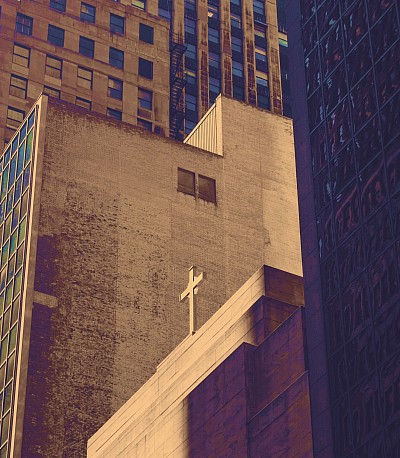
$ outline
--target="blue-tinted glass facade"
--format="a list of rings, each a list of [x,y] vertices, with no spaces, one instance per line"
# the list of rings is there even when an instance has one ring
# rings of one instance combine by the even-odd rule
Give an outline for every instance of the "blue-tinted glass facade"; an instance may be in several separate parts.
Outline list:
[[[0,457],[8,457],[10,453],[11,426],[13,419],[13,404],[15,388],[16,368],[19,359],[18,350],[18,344],[20,333],[21,302],[25,270],[26,242],[28,227],[28,217],[30,201],[33,154],[35,138],[35,117],[36,113],[34,108],[5,149],[0,159],[1,182],[0,209],[1,256],[0,273],[0,320],[1,324],[0,365],[0,404],[1,416],[0,439]]]
[[[319,289],[324,328],[333,452],[337,458],[358,457],[394,457],[400,454],[400,287],[400,116],[399,3],[393,0],[336,0],[325,1],[303,0],[301,4],[301,26],[308,126],[300,112],[294,118],[294,122],[308,129],[309,152],[304,150],[304,141],[297,144],[298,170],[308,161],[312,176],[313,189],[307,198],[300,197],[300,213],[310,211],[307,201],[313,196],[317,239],[311,240],[303,230],[303,246],[316,246],[319,282],[314,281],[311,259],[305,263],[305,287],[311,299]]]

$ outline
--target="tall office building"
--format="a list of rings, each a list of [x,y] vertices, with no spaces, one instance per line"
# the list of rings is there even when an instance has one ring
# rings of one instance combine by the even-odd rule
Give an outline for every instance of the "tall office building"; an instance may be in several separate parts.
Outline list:
[[[282,109],[280,66],[282,67],[284,94],[284,114],[290,115],[287,92],[286,37],[282,2],[278,4],[280,19],[278,28],[276,3],[262,0],[211,0],[207,3],[191,0],[129,0],[54,0],[22,1],[4,0],[0,12],[0,141],[9,140],[16,128],[41,92],[48,94],[129,123],[136,124],[158,133],[180,139],[189,133],[221,93],[280,114]],[[282,54],[280,63],[278,49]]]
[[[184,120],[184,129],[186,134],[190,132],[212,104],[219,93],[244,101],[252,105],[264,108],[278,114],[282,114],[282,95],[280,75],[278,19],[276,3],[262,0],[209,0],[205,2],[194,0],[158,0],[159,15],[170,20],[175,57],[171,59],[171,89],[176,83],[176,90],[171,90],[171,124],[177,134],[180,127],[180,119]],[[285,34],[282,30],[281,34],[284,42]]]
[[[202,325],[263,263],[298,277],[302,275],[291,120],[221,96],[199,126],[199,139],[213,139],[212,148],[181,143],[59,100],[42,96],[5,149],[1,159],[0,227],[1,231],[0,304],[1,336],[0,384],[1,404],[0,456],[82,457],[86,455],[86,441],[155,372],[158,363],[189,334],[189,309],[177,300],[187,285],[187,269],[194,264],[208,275],[198,296],[198,326]]]
[[[0,13],[0,142],[9,140],[41,92],[126,122],[139,125],[155,132],[168,134],[169,128],[169,69],[169,30],[168,23],[129,4],[109,1],[47,0],[32,1],[26,0],[17,1],[3,0]]]
[[[288,4],[291,51],[292,91],[304,274],[310,372],[310,390],[314,437],[314,456],[319,457],[398,457],[400,452],[400,309],[399,305],[400,207],[400,75],[399,2],[392,0],[342,0],[338,1],[290,0]]]

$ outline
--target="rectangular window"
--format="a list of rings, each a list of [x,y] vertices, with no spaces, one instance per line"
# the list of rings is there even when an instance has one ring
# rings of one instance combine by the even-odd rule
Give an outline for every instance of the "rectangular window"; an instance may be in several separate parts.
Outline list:
[[[93,71],[80,67],[78,67],[77,76],[77,85],[83,88],[91,90],[92,88]]]
[[[137,123],[138,126],[143,128],[151,132],[152,132],[152,123],[149,121],[142,119],[138,118]]]
[[[178,168],[178,191],[188,194],[195,196],[195,173],[181,168]]]
[[[65,31],[62,29],[53,25],[49,24],[48,27],[48,36],[47,41],[57,46],[63,47],[64,45],[64,39]]]
[[[163,18],[169,21],[171,20],[171,8],[169,0],[158,0],[158,15]]]
[[[132,6],[136,7],[144,11],[146,6],[146,0],[132,0]]]
[[[238,77],[243,78],[243,64],[239,62],[233,61],[232,62],[232,73],[233,75]]]
[[[193,14],[195,18],[196,16],[196,4],[195,0],[184,0],[184,7],[185,13],[187,13],[193,17]]]
[[[55,98],[60,99],[60,90],[52,88],[48,86],[44,86],[44,88],[43,93],[51,97]]]
[[[209,92],[210,104],[214,103],[215,100],[218,95],[219,95],[220,91],[220,79],[215,77],[210,76],[209,81]]]
[[[20,77],[16,75],[12,75],[11,74],[9,94],[24,99],[26,99],[27,89],[27,79]]]
[[[147,90],[142,88],[138,88],[138,104],[140,108],[147,110],[152,110],[152,98],[153,94],[152,91]]]
[[[94,23],[95,23],[95,19],[96,9],[95,7],[89,4],[82,2],[81,5],[80,16],[80,20],[85,22]]]
[[[214,52],[209,52],[209,66],[216,69],[219,69],[220,62],[220,58],[219,54],[213,53]]]
[[[189,87],[197,87],[197,79],[196,72],[193,71],[189,69],[185,69],[185,75],[186,85],[186,89]]]
[[[30,49],[21,45],[15,43],[13,49],[13,56],[12,60],[13,62],[26,68],[29,68],[30,60]]]
[[[20,13],[17,13],[16,20],[16,32],[27,35],[32,35],[33,23],[33,18]]]
[[[154,44],[154,31],[153,27],[140,23],[139,26],[139,40],[150,44]]]
[[[187,119],[185,119],[185,134],[187,135],[193,130],[197,123],[189,120]]]
[[[118,110],[110,108],[107,108],[107,116],[111,117],[120,121],[122,120],[122,112]]]
[[[197,101],[196,96],[186,93],[185,98],[185,109],[186,111],[190,111],[197,112]]]
[[[147,60],[142,58],[139,58],[138,71],[139,75],[152,80],[153,78],[153,62]]]
[[[253,5],[254,13],[263,16],[265,16],[265,8],[264,1],[262,0],[253,0]]]
[[[46,62],[45,73],[48,75],[58,79],[61,79],[62,75],[62,60],[48,55],[46,57]]]
[[[257,51],[256,50],[255,56],[256,64],[256,68],[258,71],[265,72],[265,74],[268,70],[268,64],[267,57],[265,52],[260,52],[261,50]]]
[[[76,97],[76,102],[74,103],[78,106],[85,108],[89,110],[91,110],[91,101],[84,99],[80,97]]]
[[[122,100],[123,90],[123,83],[121,80],[110,77],[109,76],[108,83],[108,96],[115,99],[120,100]]]
[[[7,115],[6,126],[14,130],[16,130],[19,126],[23,120],[25,116],[25,112],[23,111],[9,106],[7,110]]]
[[[81,36],[80,35],[79,44],[79,53],[86,56],[90,58],[94,58],[94,48],[95,44],[94,40]]]
[[[207,201],[211,202],[216,203],[216,181],[213,179],[202,175],[198,175],[198,197]]]
[[[195,45],[193,44],[187,43],[187,48],[185,54],[184,53],[185,59],[187,58],[195,60],[197,60],[197,49]]]
[[[111,13],[110,14],[110,31],[113,33],[124,34],[125,32],[125,18],[115,14]]]
[[[111,47],[109,49],[109,64],[117,68],[123,69],[124,67],[124,52],[115,48]]]
[[[218,6],[214,5],[209,3],[208,6],[208,17],[214,19],[218,20],[219,18],[219,10]]]
[[[196,21],[197,20],[186,17],[185,18],[184,22],[185,34],[193,35],[196,35]]]
[[[257,105],[262,108],[270,109],[270,103],[269,90],[268,81],[267,79],[256,76],[257,98]]]
[[[254,30],[255,34],[255,47],[258,48],[262,49],[266,49],[267,42],[266,37],[266,31],[265,27],[257,25],[256,25]]]
[[[208,28],[208,41],[219,45],[219,30],[212,28]]]
[[[65,12],[66,10],[66,0],[50,0],[50,8],[57,11],[61,12]]]
[[[239,15],[231,14],[231,26],[232,28],[236,28],[241,29],[241,17]]]
[[[232,51],[237,52],[242,54],[243,50],[242,38],[236,37],[232,35],[231,37]]]

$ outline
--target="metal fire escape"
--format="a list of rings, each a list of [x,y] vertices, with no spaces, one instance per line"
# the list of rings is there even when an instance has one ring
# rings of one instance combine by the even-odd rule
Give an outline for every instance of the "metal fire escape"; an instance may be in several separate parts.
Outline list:
[[[183,37],[174,34],[172,30],[172,25],[171,23],[170,42],[170,137],[179,140],[183,140],[183,121],[185,116],[184,109],[184,101],[183,92],[186,82],[184,72],[184,67],[183,56],[186,50]]]

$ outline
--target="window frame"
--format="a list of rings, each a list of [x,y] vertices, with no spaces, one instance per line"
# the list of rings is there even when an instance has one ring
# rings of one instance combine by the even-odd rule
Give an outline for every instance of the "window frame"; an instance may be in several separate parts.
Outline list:
[[[154,76],[154,64],[153,62],[143,58],[139,57],[138,62],[138,75],[147,79],[152,80],[153,80]],[[148,68],[152,70],[148,73],[152,75],[150,76],[147,75],[146,67],[142,67],[148,65],[146,64],[151,64]]]
[[[153,45],[154,43],[154,28],[148,25],[143,23],[139,23],[139,41]],[[146,39],[148,34],[150,39]]]
[[[78,66],[77,71],[77,86],[81,87],[85,89],[92,90],[93,84],[93,71],[84,67]],[[86,72],[90,75],[90,79],[85,77],[84,77],[82,72]],[[87,81],[90,83],[88,88],[86,83],[82,84],[79,84],[80,80],[82,82]]]
[[[95,24],[96,18],[96,6],[90,4],[85,2],[81,2],[80,15],[80,19],[82,22],[86,22]],[[83,8],[86,8],[87,11],[83,11]],[[89,10],[93,9],[92,10],[92,11]]]
[[[152,126],[153,126],[151,121],[140,118],[137,118],[137,125],[150,132],[152,132]]]
[[[79,39],[79,54],[80,54],[93,59],[94,58],[95,42],[95,41],[91,39],[84,36],[80,36]],[[85,45],[89,44],[93,47],[91,47]],[[82,50],[86,51],[87,50],[89,52],[82,52]]]
[[[45,68],[45,74],[57,79],[61,79],[62,78],[62,74],[63,60],[48,54],[46,55]],[[59,69],[58,66],[50,65],[49,63],[49,59],[50,59],[60,64]],[[46,70],[51,69],[50,72]],[[58,74],[59,76],[56,75]]]
[[[7,108],[6,127],[13,130],[17,130],[19,126],[22,122],[25,117],[25,111],[16,108],[11,106],[8,106]],[[11,111],[21,114],[22,115],[22,119],[21,120],[14,118],[10,118],[9,113]],[[19,124],[9,124],[9,120]]]
[[[143,109],[148,111],[152,111],[153,109],[153,91],[140,87],[138,87],[138,108]],[[149,99],[146,99],[146,96],[149,96]]]
[[[66,9],[66,0],[50,0],[49,2],[49,6],[52,10],[60,12],[65,13]]]
[[[58,89],[50,87],[45,85],[43,89],[43,94],[45,94],[51,97],[59,99],[61,98],[61,91]]]
[[[47,42],[48,42],[56,46],[63,47],[64,47],[65,39],[65,30],[52,24],[48,24],[48,29]],[[60,36],[57,34],[61,34]]]
[[[114,13],[110,13],[110,32],[115,34],[124,35],[125,33],[125,17],[123,16],[118,15]],[[121,28],[121,24],[118,24],[114,21],[122,21],[122,26]]]
[[[124,69],[124,51],[118,49],[110,46],[109,49],[109,65],[119,69]],[[122,61],[119,57],[118,59],[117,56],[121,57],[122,55]],[[114,56],[111,55],[114,54]],[[114,64],[118,63],[117,64],[117,65]]]
[[[196,193],[196,184],[195,173],[186,169],[184,169],[180,167],[178,167],[177,178],[177,190],[185,194],[191,195],[195,197]],[[193,186],[187,186],[179,179],[180,177],[180,173],[182,177],[183,176],[191,177]]]
[[[24,14],[20,13],[17,13],[16,17],[15,30],[17,32],[28,36],[32,36],[33,28],[33,18]]]
[[[90,110],[92,109],[92,103],[91,101],[78,96],[76,96],[75,101],[75,105],[80,107],[83,108]],[[76,103],[79,102],[77,101],[82,102],[82,104]],[[88,104],[88,106],[85,105]]]
[[[198,181],[197,179],[198,191],[198,197],[208,202],[215,203],[216,205],[216,180],[213,178],[200,174],[197,175]],[[213,184],[212,185],[212,194],[211,198],[209,198],[209,194],[207,193],[202,192],[202,185],[201,187],[202,182],[209,183]]]
[[[107,111],[106,112],[107,116],[113,119],[115,119],[119,121],[122,121],[122,111],[109,107],[107,107]]]
[[[131,6],[135,7],[143,11],[146,11],[146,0],[131,0]]]
[[[19,44],[14,42],[13,49],[13,53],[12,62],[25,68],[29,68],[30,64],[30,48]],[[23,49],[28,51],[28,55],[27,57],[21,54],[16,54],[16,47]],[[21,58],[22,61],[27,61],[27,65],[23,65],[23,64],[17,61],[17,59],[14,59],[14,56],[18,56],[16,57]]]
[[[108,97],[118,100],[122,100],[123,96],[123,81],[119,79],[109,76],[108,79]],[[115,83],[120,84],[121,88],[120,90],[114,87],[110,87],[110,81]],[[120,96],[115,96],[118,95]]]
[[[27,79],[17,75],[11,73],[10,78],[9,94],[19,98],[25,100],[27,95],[28,80]],[[16,81],[14,80],[18,81],[23,82],[25,87],[23,89],[22,87],[12,83]],[[19,95],[16,95],[22,91],[23,93],[23,97]],[[11,91],[13,90],[10,88],[15,88],[15,91]]]

